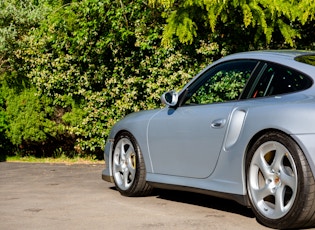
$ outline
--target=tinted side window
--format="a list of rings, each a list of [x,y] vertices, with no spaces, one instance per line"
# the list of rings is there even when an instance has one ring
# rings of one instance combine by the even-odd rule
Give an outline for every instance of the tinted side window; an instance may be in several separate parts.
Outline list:
[[[193,85],[189,87],[187,96],[185,104],[206,104],[218,102],[224,102],[238,99],[246,83],[257,63],[257,61],[249,60],[243,60],[239,61],[233,61],[220,64],[217,66],[210,69],[199,78]]]
[[[269,63],[264,66],[264,70],[257,84],[250,97],[254,98],[258,97],[262,97],[282,94],[294,92],[302,90],[309,88],[312,84],[312,80],[308,77],[303,75],[302,74],[288,68],[274,64]]]

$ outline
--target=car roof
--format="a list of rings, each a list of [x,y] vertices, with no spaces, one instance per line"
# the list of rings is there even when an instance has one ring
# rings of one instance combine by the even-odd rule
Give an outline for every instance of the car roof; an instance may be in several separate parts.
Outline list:
[[[264,60],[269,60],[269,61],[274,59],[278,60],[281,59],[285,59],[294,60],[296,57],[304,55],[315,55],[315,51],[297,50],[263,50],[259,51],[250,51],[237,53],[229,55],[222,59],[237,59],[242,58],[240,59],[249,58]]]
[[[303,72],[309,76],[315,81],[315,70],[314,72],[315,66],[313,65],[307,64],[296,60],[296,58],[307,55],[311,56],[315,56],[315,51],[299,50],[263,50],[259,51],[250,51],[237,53],[226,56],[211,64],[215,65],[222,62],[233,60],[242,59],[250,59],[277,63]]]
[[[300,71],[312,78],[315,83],[315,66],[300,62],[295,60],[297,57],[307,55],[315,55],[315,51],[295,50],[260,50],[258,51],[250,51],[231,54],[221,58],[215,61],[209,65],[195,76],[190,82],[190,84],[187,84],[180,92],[184,91],[196,79],[210,68],[222,62],[231,61],[239,59],[246,59],[250,60],[251,59],[261,61],[272,62],[280,64]]]

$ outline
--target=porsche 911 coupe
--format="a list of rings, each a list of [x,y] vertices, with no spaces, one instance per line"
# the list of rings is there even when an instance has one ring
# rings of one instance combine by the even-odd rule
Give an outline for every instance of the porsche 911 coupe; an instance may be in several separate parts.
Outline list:
[[[139,112],[128,115],[113,127],[106,143],[104,154],[105,168],[102,173],[102,178],[106,181],[113,182],[120,193],[125,196],[146,196],[155,188],[175,189],[202,193],[233,200],[251,208],[261,224],[274,228],[293,228],[315,226],[315,95],[315,51],[300,51],[284,50],[282,51],[256,51],[233,54],[220,59],[208,66],[190,81],[180,92],[170,91],[160,96],[165,108]]]

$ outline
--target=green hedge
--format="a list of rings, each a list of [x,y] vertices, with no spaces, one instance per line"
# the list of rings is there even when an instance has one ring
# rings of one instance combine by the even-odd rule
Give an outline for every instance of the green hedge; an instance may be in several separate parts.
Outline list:
[[[35,154],[39,156],[52,156],[64,151],[70,155],[75,154],[85,156],[90,154],[101,159],[105,141],[113,124],[129,113],[141,110],[161,107],[160,96],[163,92],[173,89],[178,90],[203,68],[214,60],[231,52],[245,50],[275,47],[291,47],[283,45],[284,40],[275,29],[272,43],[267,43],[265,38],[256,37],[259,25],[245,27],[238,7],[227,9],[234,19],[229,21],[218,20],[215,31],[209,31],[208,25],[202,20],[197,20],[200,14],[207,13],[194,5],[183,9],[183,13],[199,14],[193,17],[199,33],[189,38],[189,44],[183,44],[175,35],[166,47],[162,45],[166,22],[171,23],[170,19],[165,19],[170,15],[169,8],[157,5],[150,5],[141,0],[113,0],[90,0],[74,1],[28,0],[22,1],[8,0],[0,3],[0,131],[1,147],[8,146],[14,152],[24,154]],[[292,24],[303,36],[302,41],[303,47],[312,48],[312,44],[305,46],[305,42],[313,33],[302,33],[310,28],[297,22]],[[295,39],[293,46],[298,47],[298,39]]]

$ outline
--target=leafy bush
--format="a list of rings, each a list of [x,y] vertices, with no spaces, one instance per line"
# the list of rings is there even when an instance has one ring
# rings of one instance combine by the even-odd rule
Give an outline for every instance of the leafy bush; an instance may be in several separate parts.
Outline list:
[[[20,71],[21,60],[19,56],[22,50],[25,45],[23,41],[23,37],[32,29],[38,27],[41,20],[52,10],[52,6],[47,3],[52,2],[48,0],[25,0],[21,1],[15,0],[6,0],[4,1],[0,1],[0,75],[6,74],[8,77],[10,72],[16,72],[20,74],[16,75],[11,75],[17,80],[22,76],[19,71]]]
[[[200,69],[199,64],[189,57],[189,52],[184,53],[173,49],[167,49],[160,46],[161,25],[156,24],[160,16],[160,11],[149,8],[139,0],[124,6],[122,1],[111,1],[85,0],[67,5],[50,15],[45,23],[43,23],[39,30],[33,31],[27,40],[32,46],[25,50],[23,58],[26,63],[25,69],[30,68],[28,77],[40,94],[54,99],[50,105],[62,107],[66,112],[62,118],[67,132],[76,137],[76,151],[80,153],[98,152],[102,154],[104,142],[113,124],[127,114],[142,109],[152,109],[160,106],[160,96],[164,91],[175,87],[180,87],[185,83]]]
[[[309,44],[313,27],[312,21],[306,23],[299,17],[300,23],[292,23],[292,28],[287,27],[283,20],[297,17],[293,11],[290,18],[285,12],[289,12],[287,8],[276,10],[277,4],[288,6],[288,3],[274,2],[270,10],[266,1],[257,8],[254,2],[250,5],[236,1],[213,2],[214,6],[204,1],[186,1],[176,4],[172,1],[150,1],[151,5],[141,0],[78,0],[26,0],[22,1],[8,0],[0,2],[0,85],[2,90],[0,97],[0,137],[19,147],[22,153],[36,152],[40,155],[59,155],[64,151],[84,155],[90,154],[102,157],[104,142],[113,124],[127,114],[136,111],[161,107],[159,96],[164,92],[173,89],[178,90],[199,71],[214,60],[232,52],[273,47],[298,46],[298,34],[302,37],[303,48],[312,48],[315,44]],[[238,86],[230,90],[233,78],[222,77],[222,84],[217,85],[220,100],[224,97],[235,98],[239,91]],[[284,13],[279,17],[272,17],[271,10],[277,15]],[[304,18],[314,20],[306,13]],[[160,45],[167,40],[168,47]],[[306,9],[300,7],[296,12]],[[159,6],[164,2],[166,7]],[[258,12],[268,12],[264,15]],[[215,9],[219,9],[217,15]]]
[[[15,146],[19,146],[21,152],[32,153],[39,155],[51,156],[53,152],[57,147],[54,148],[54,142],[58,142],[58,140],[63,133],[63,125],[56,122],[56,117],[55,113],[49,105],[51,100],[44,96],[39,97],[36,93],[36,89],[32,88],[23,90],[21,93],[16,93],[14,90],[2,87],[2,90],[6,90],[7,94],[6,109],[6,119],[7,123],[6,131],[6,135]]]
[[[7,128],[7,123],[5,109],[5,100],[1,90],[0,93],[0,162],[3,161],[5,161],[8,150],[9,143],[5,134],[5,132]]]

